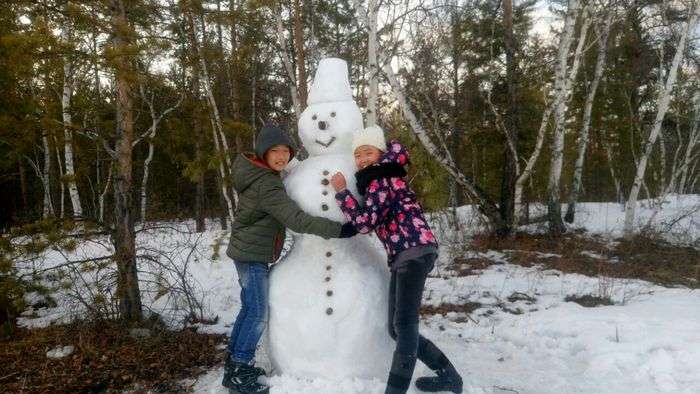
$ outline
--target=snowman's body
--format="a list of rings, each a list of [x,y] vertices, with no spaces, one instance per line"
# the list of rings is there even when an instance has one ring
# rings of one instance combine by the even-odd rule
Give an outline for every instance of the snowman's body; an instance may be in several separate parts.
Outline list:
[[[387,328],[387,305],[389,274],[385,261],[386,255],[374,236],[360,235],[347,239],[326,240],[317,236],[305,234],[294,234],[293,249],[272,269],[270,283],[269,352],[274,365],[281,373],[303,376],[385,378],[388,372],[391,353],[391,342]],[[316,103],[311,102],[299,121],[300,134],[311,156],[297,165],[284,181],[288,193],[306,213],[341,222],[345,220],[335,201],[329,178],[339,170],[346,176],[349,189],[357,196],[354,175],[356,168],[349,148],[353,132],[362,128],[362,121],[359,109],[352,100]],[[320,73],[325,62],[331,61],[331,68],[347,67],[340,59],[326,59],[319,66]],[[322,122],[327,122],[327,132],[314,127]],[[318,72],[314,83],[320,85]]]

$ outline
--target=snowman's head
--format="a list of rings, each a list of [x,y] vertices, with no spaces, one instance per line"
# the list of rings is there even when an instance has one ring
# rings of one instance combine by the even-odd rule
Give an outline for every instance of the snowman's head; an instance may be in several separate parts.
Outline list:
[[[301,115],[298,124],[300,139],[311,156],[341,153],[350,153],[354,133],[363,129],[363,122],[361,113],[359,108],[353,99],[348,77],[348,69],[345,61],[337,58],[326,58],[320,62],[309,93],[308,106]]]

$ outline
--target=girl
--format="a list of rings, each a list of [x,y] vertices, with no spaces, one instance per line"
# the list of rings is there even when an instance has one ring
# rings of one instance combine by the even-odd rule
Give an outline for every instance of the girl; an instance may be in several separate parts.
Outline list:
[[[364,195],[366,203],[360,204],[346,187],[346,180],[342,173],[336,173],[330,182],[336,191],[336,200],[345,216],[360,234],[374,230],[386,249],[391,272],[388,325],[391,337],[397,342],[385,393],[390,394],[407,393],[417,358],[437,373],[437,377],[420,377],[415,384],[420,390],[430,392],[443,391],[462,392],[462,378],[444,354],[430,341],[419,334],[419,311],[425,282],[428,274],[433,268],[437,255],[438,246],[434,236],[424,217],[423,212],[414,192],[403,179],[406,175],[405,167],[409,158],[407,150],[396,140],[386,144],[382,130],[375,125],[355,134],[353,142],[353,150],[358,171],[356,175],[358,191]]]

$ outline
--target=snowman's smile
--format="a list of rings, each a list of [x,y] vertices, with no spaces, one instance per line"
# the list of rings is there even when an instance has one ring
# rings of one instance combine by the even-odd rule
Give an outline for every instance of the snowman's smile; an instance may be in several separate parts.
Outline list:
[[[317,138],[315,141],[316,143],[327,148],[336,140],[336,137],[331,137],[327,142],[323,142],[318,140]]]

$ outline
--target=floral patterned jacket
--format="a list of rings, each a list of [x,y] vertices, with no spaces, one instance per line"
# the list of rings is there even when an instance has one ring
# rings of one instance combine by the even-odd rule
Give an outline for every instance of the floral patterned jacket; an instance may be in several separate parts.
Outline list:
[[[391,266],[396,256],[402,252],[413,247],[428,246],[437,247],[437,242],[423,214],[423,209],[417,201],[415,193],[402,177],[377,177],[368,184],[365,196],[365,202],[362,206],[347,189],[337,193],[335,197],[338,204],[344,215],[355,227],[359,233],[367,233],[374,230],[387,251],[389,265]],[[385,164],[394,163],[404,166],[409,163],[409,155],[406,149],[396,140],[392,140],[387,145],[387,149],[380,161],[372,166],[381,166]]]

